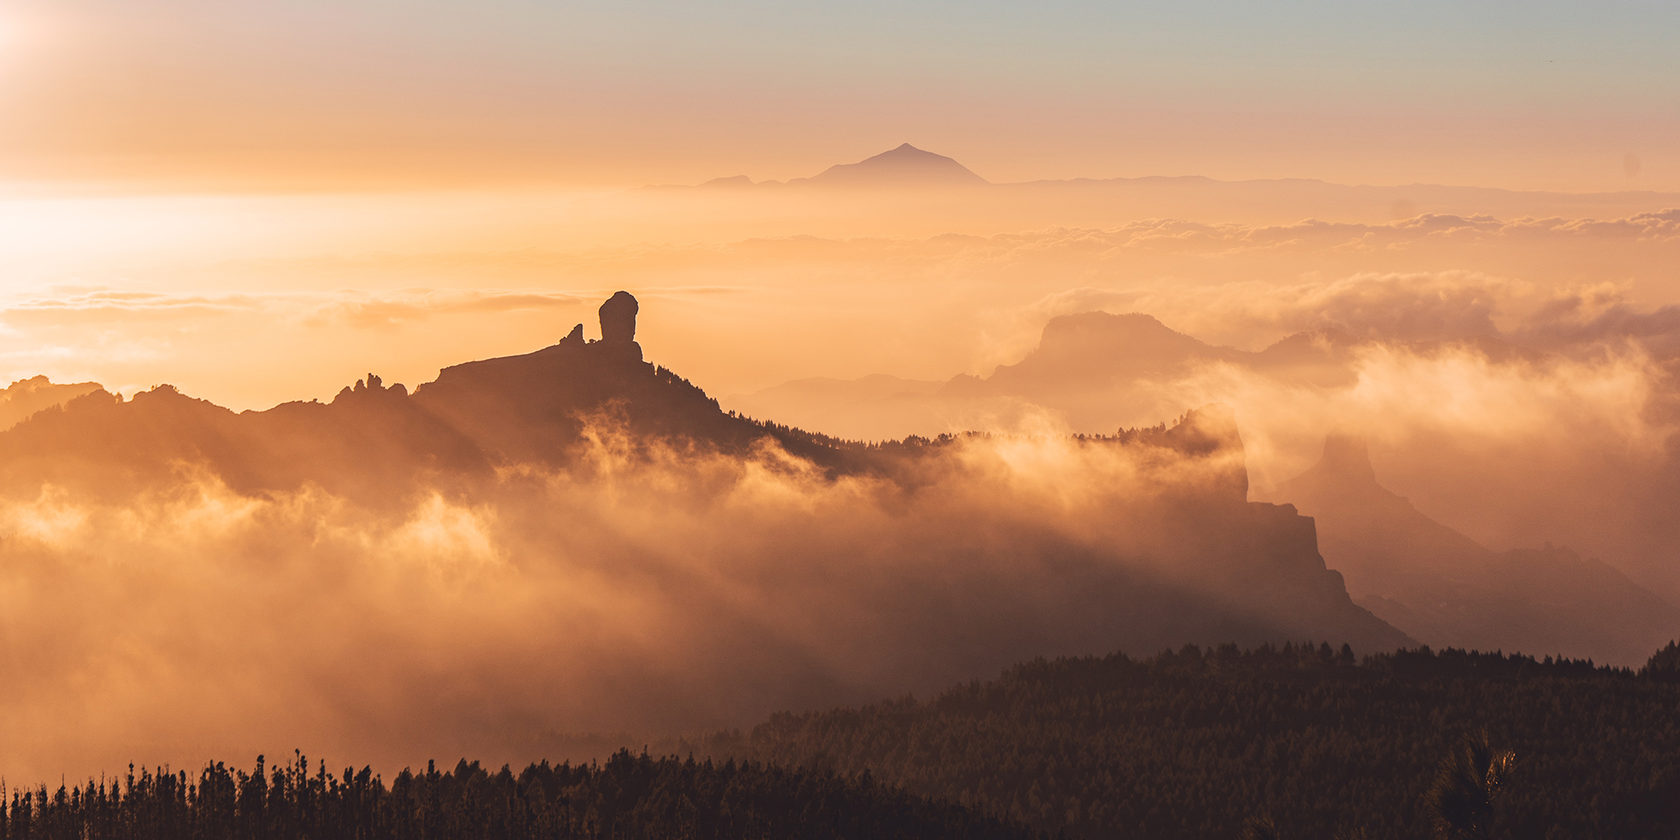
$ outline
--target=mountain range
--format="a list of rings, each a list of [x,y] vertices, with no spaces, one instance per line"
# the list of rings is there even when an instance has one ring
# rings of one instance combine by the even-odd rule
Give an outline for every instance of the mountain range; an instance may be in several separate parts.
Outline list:
[[[233,412],[163,385],[125,400],[88,383],[57,386],[38,376],[0,390],[0,461],[0,496],[31,498],[46,484],[114,500],[171,487],[191,464],[240,493],[259,494],[318,487],[370,506],[396,508],[431,490],[474,498],[511,464],[566,470],[606,430],[641,448],[676,445],[693,456],[752,457],[766,442],[830,476],[868,476],[913,488],[964,440],[959,435],[862,444],[724,410],[701,389],[665,368],[644,362],[631,325],[608,339],[586,341],[580,324],[556,344],[531,353],[452,365],[413,392],[371,374],[327,402],[290,402],[265,411]],[[1168,534],[1150,550],[1177,558],[1178,578],[1131,574],[1102,583],[1119,611],[1108,621],[1119,645],[1143,652],[1171,643],[1335,637],[1386,648],[1412,637],[1430,644],[1636,662],[1673,635],[1680,610],[1602,562],[1553,546],[1495,552],[1425,515],[1378,483],[1363,443],[1332,436],[1319,464],[1269,494],[1300,509],[1249,502],[1241,439],[1228,412],[1206,407],[1174,424],[1088,439],[1093,458],[1108,446],[1194,459],[1235,451],[1237,465],[1212,468],[1212,482],[1165,479],[1152,518]],[[845,408],[867,417],[1012,402],[1057,407],[1077,419],[1096,417],[1137,382],[1182,374],[1192,367],[1214,362],[1301,384],[1342,384],[1354,376],[1345,353],[1358,342],[1337,332],[1298,333],[1255,353],[1201,342],[1142,314],[1085,313],[1051,319],[1036,350],[986,377],[959,376],[942,383],[881,377],[793,382],[758,396],[769,401],[802,401],[808,408],[793,421],[832,420]],[[1024,543],[1047,552],[1074,550],[1037,535]],[[1520,352],[1493,344],[1489,352]]]
[[[1006,417],[1028,405],[1055,410],[1072,428],[1087,432],[1115,428],[1123,412],[1156,415],[1173,411],[1174,407],[1144,403],[1147,397],[1131,390],[1138,382],[1166,380],[1208,363],[1222,363],[1295,384],[1328,387],[1351,383],[1356,374],[1348,351],[1362,342],[1335,329],[1296,333],[1257,352],[1210,344],[1170,328],[1144,313],[1087,312],[1054,317],[1045,324],[1037,346],[1019,361],[999,366],[985,376],[961,374],[941,382],[874,375],[857,379],[802,379],[728,399],[731,405],[748,414],[778,417],[832,434],[869,438],[891,437],[912,429],[946,428],[968,416]],[[1516,352],[1506,348],[1493,348],[1500,353]]]
[[[1332,436],[1317,467],[1266,492],[1266,499],[1293,504],[1318,523],[1321,550],[1330,566],[1344,573],[1355,602],[1428,644],[1587,658],[1621,664],[1636,664],[1680,629],[1680,608],[1603,562],[1551,544],[1495,551],[1434,520],[1378,484],[1363,445]],[[1157,387],[1209,369],[1223,367],[1275,382],[1290,393],[1349,387],[1357,382],[1356,353],[1364,341],[1333,329],[1297,333],[1255,352],[1215,345],[1174,330],[1148,314],[1089,312],[1051,318],[1032,352],[983,376],[959,375],[943,382],[882,377],[798,380],[728,401],[746,412],[779,416],[838,434],[884,435],[910,428],[941,428],[971,417],[1030,418],[1050,410],[1072,428],[1088,433],[1113,428],[1130,412],[1160,412],[1174,390]],[[1536,360],[1541,354],[1489,337],[1474,343],[1475,351],[1493,360]],[[1412,342],[1407,346],[1425,356],[1448,348],[1435,342]]]
[[[193,475],[207,475],[241,494],[265,495],[317,488],[370,508],[398,509],[434,492],[475,504],[495,504],[497,481],[508,469],[573,471],[609,438],[633,458],[676,458],[673,480],[685,480],[683,463],[711,458],[762,459],[767,446],[779,453],[776,469],[810,470],[831,480],[850,475],[890,500],[946,485],[991,443],[987,436],[914,437],[882,444],[851,443],[725,412],[704,391],[666,369],[646,362],[634,337],[632,298],[631,327],[614,329],[603,306],[603,340],[585,340],[581,324],[557,344],[523,354],[451,366],[412,392],[371,374],[327,402],[291,402],[263,411],[233,412],[163,385],[126,399],[98,390],[69,399],[0,432],[0,498],[35,499],[48,484],[84,497],[114,500],[168,492]],[[991,523],[982,550],[1011,552],[1015,567],[1035,558],[1073,581],[1056,610],[1008,602],[1007,589],[954,602],[957,618],[928,643],[949,645],[982,671],[1040,652],[1095,652],[1116,647],[1145,653],[1182,643],[1261,642],[1309,639],[1352,643],[1362,650],[1393,649],[1411,639],[1350,601],[1338,572],[1325,568],[1311,522],[1288,506],[1249,502],[1241,439],[1229,411],[1210,407],[1186,413],[1173,424],[1066,442],[1072,456],[1099,464],[1120,457],[1143,484],[1137,494],[1117,498],[1089,528],[1022,517]],[[995,616],[1019,611],[1015,637],[996,637]],[[971,552],[966,538],[930,551]],[[788,564],[805,551],[797,541],[786,546]]]
[[[1609,565],[1562,547],[1547,546],[1496,552],[1421,513],[1413,504],[1380,485],[1363,440],[1333,435],[1326,442],[1322,460],[1305,473],[1280,485],[1274,495],[1290,500],[1317,522],[1322,551],[1344,574],[1355,601],[1429,645],[1524,652],[1627,664],[1638,662],[1672,638],[1680,624],[1680,609],[1640,586]]]

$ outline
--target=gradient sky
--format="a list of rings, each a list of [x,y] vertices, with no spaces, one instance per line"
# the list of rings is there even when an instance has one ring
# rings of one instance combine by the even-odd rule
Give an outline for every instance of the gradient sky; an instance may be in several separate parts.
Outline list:
[[[5,0],[0,12],[0,179],[95,188],[214,189],[410,187],[492,182],[607,185],[694,181],[736,173],[775,179],[800,176],[907,141],[957,157],[992,180],[1194,173],[1226,178],[1293,176],[1371,183],[1431,182],[1579,190],[1680,189],[1680,4],[1652,2],[957,3],[751,3],[322,0]]]
[[[1043,326],[1043,301],[1167,285],[1297,279],[1324,271],[1481,271],[1551,283],[1608,283],[1649,304],[1680,300],[1661,216],[1612,227],[1623,240],[1560,226],[1540,245],[1503,233],[1440,255],[1437,230],[1367,254],[1360,241],[1273,254],[1151,256],[1146,244],[1066,258],[1009,245],[951,256],[941,234],[1013,234],[1057,227],[1103,229],[1166,216],[1207,223],[1292,225],[1304,218],[1383,225],[1423,213],[1621,219],[1679,204],[1672,195],[1625,195],[1597,203],[1468,198],[1444,206],[1399,187],[1335,205],[1309,204],[1281,184],[1190,200],[1178,194],[1003,201],[1005,209],[819,196],[802,203],[768,192],[621,190],[746,173],[757,180],[801,177],[908,142],[956,158],[990,180],[1197,174],[1226,179],[1296,177],[1365,184],[1437,183],[1574,190],[1680,190],[1680,4],[1444,3],[799,3],[500,0],[0,0],[0,382],[40,374],[132,392],[163,382],[238,409],[331,394],[371,369],[413,386],[451,362],[530,350],[558,339],[617,287],[644,298],[648,355],[727,395],[810,375],[943,377],[1014,360]],[[777,238],[897,237],[900,245],[807,251]]]

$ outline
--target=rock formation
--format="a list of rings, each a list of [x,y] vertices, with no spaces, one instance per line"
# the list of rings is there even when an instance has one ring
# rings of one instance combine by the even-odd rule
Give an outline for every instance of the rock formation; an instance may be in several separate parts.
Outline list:
[[[609,343],[630,343],[634,342],[637,315],[639,306],[635,298],[626,291],[618,291],[599,307],[599,313],[602,341]]]

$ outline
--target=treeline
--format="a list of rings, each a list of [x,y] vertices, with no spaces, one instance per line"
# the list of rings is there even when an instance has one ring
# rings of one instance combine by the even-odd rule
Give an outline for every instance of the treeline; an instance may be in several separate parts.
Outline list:
[[[1185,648],[1150,658],[1109,657],[1036,661],[1013,668],[995,681],[963,685],[924,703],[910,698],[854,709],[776,716],[749,733],[726,733],[680,748],[847,774],[871,771],[883,781],[1077,837],[1205,838],[1252,835],[1288,838],[1411,838],[1432,836],[1441,811],[1438,784],[1444,763],[1475,741],[1511,758],[1479,837],[1631,838],[1680,836],[1680,654],[1671,645],[1639,673],[1584,662],[1425,648],[1357,659],[1348,648],[1285,645],[1254,650]]]
[[[368,768],[331,775],[321,763],[312,773],[305,757],[267,769],[260,757],[251,773],[214,764],[196,774],[142,771],[111,783],[91,782],[82,787],[10,792],[0,811],[0,838],[15,840],[425,840],[560,838],[663,840],[807,838],[969,838],[1013,840],[1035,837],[1032,832],[951,804],[930,801],[875,782],[868,774],[845,778],[823,772],[779,769],[752,762],[657,759],[621,751],[601,765],[534,764],[515,775],[507,766],[493,773],[464,760],[451,771],[401,772],[388,787]]]

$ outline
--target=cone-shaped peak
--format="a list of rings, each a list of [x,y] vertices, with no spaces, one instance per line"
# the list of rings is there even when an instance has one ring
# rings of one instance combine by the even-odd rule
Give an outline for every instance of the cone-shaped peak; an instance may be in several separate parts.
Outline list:
[[[906,142],[894,148],[854,163],[833,166],[811,179],[809,183],[844,185],[907,185],[924,186],[947,185],[978,185],[987,183],[984,179],[951,158],[921,149]]]

